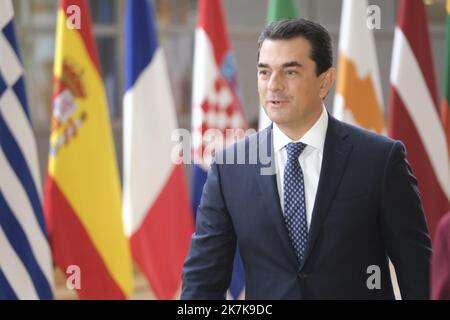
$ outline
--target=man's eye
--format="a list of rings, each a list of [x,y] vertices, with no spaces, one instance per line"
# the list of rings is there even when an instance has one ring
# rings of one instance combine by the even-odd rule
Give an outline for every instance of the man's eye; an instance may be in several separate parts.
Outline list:
[[[292,75],[290,76],[294,75],[296,75],[299,73],[297,71],[293,70],[287,70],[286,73],[288,75]]]
[[[270,73],[266,70],[260,70],[259,69],[258,74],[262,76],[266,76]]]

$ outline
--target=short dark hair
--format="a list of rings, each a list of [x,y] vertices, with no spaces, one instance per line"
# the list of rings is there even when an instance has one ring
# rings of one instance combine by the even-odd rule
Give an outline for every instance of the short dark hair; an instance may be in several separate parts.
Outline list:
[[[329,32],[322,26],[315,22],[300,18],[296,19],[284,19],[273,22],[262,31],[258,39],[258,61],[262,44],[266,39],[275,40],[288,40],[299,37],[302,37],[309,41],[311,48],[311,59],[315,61],[316,65],[316,75],[319,75],[330,68],[333,63],[332,41]]]

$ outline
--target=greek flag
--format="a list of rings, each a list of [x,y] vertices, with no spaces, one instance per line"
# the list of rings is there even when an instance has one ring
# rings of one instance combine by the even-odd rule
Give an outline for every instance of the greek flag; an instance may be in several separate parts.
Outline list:
[[[42,210],[41,201],[42,190],[38,164],[36,145],[31,125],[24,84],[23,69],[15,36],[13,5],[10,0],[1,0],[0,5],[0,299],[52,299],[53,278],[51,256]]]

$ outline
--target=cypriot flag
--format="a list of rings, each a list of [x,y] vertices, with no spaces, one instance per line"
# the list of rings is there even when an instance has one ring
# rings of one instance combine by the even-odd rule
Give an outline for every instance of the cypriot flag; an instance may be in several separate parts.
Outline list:
[[[343,121],[380,133],[386,133],[381,87],[376,53],[373,34],[367,23],[367,1],[359,0],[345,0],[343,3],[340,32],[338,66],[337,85],[333,113],[335,117]]]

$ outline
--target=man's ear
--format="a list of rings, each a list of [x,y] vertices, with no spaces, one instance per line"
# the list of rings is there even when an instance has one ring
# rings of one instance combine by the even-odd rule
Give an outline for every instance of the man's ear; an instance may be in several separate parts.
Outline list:
[[[323,72],[321,76],[322,79],[320,85],[320,90],[319,94],[322,99],[325,99],[329,91],[334,83],[336,76],[336,68],[332,67],[330,67],[327,71]]]

